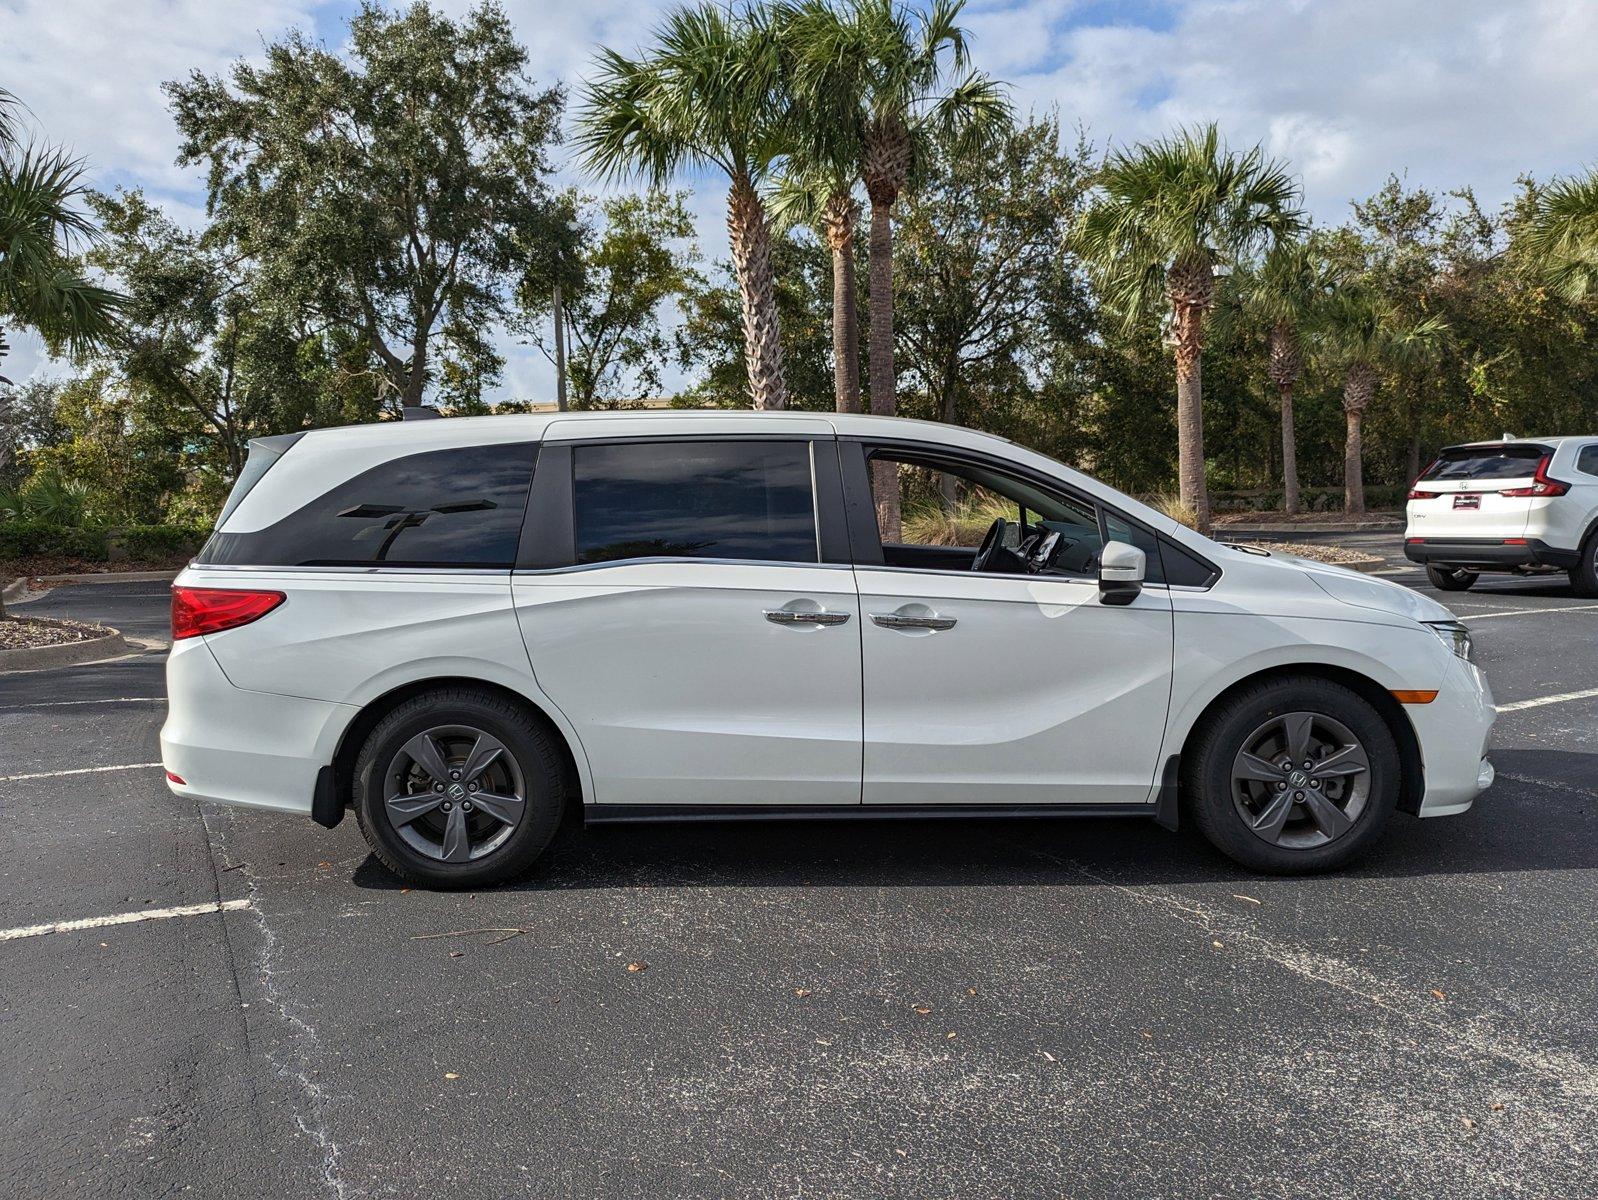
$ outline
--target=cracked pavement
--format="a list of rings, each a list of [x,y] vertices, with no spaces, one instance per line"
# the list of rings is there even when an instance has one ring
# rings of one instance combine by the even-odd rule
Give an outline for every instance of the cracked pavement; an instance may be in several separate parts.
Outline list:
[[[1598,1165],[1598,758],[1598,696],[1505,713],[1494,735],[1499,781],[1467,817],[1424,822],[1397,816],[1377,852],[1349,872],[1306,879],[1259,878],[1232,866],[1196,838],[1133,821],[956,822],[607,828],[569,838],[525,885],[473,895],[405,890],[367,854],[352,820],[330,833],[301,818],[181,802],[150,768],[0,782],[0,927],[236,899],[246,908],[0,942],[0,1161],[10,1195],[298,1197],[717,1196],[1269,1197],[1461,1194],[1564,1198],[1588,1191]],[[162,653],[56,671],[0,676],[0,776],[157,761]],[[1552,584],[1491,578],[1469,594],[1441,597],[1463,617],[1533,610],[1480,623],[1477,644],[1501,704],[1584,688],[1598,659],[1598,615]],[[163,584],[64,588],[18,612],[111,620],[147,638],[164,628]]]

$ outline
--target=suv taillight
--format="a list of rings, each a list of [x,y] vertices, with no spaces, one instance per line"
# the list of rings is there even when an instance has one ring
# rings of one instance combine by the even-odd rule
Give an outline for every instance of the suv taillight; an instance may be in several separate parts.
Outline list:
[[[280,591],[220,589],[174,585],[172,589],[171,623],[173,641],[218,632],[248,624],[260,618],[284,602],[286,595]]]
[[[1569,484],[1549,478],[1546,473],[1552,455],[1544,455],[1540,460],[1534,474],[1534,484],[1528,487],[1507,489],[1501,490],[1499,494],[1506,497],[1543,497],[1564,495],[1569,489]]]
[[[1408,492],[1407,499],[1412,500],[1422,500],[1437,498],[1441,493],[1416,489],[1412,489]]]

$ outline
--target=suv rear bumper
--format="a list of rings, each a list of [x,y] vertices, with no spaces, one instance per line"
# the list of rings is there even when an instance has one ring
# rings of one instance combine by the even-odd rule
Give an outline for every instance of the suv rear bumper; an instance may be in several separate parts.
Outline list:
[[[1436,538],[1416,539],[1406,538],[1404,550],[1406,558],[1417,563],[1442,566],[1505,570],[1521,567],[1551,567],[1569,570],[1579,562],[1579,552],[1550,546],[1540,539],[1454,539]]]

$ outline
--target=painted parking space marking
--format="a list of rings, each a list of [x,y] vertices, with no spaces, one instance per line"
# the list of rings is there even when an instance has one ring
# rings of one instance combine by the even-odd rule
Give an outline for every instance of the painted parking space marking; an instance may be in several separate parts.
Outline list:
[[[0,705],[0,712],[91,705],[165,702],[166,696],[140,696],[46,702],[27,704]]]
[[[1461,614],[1461,619],[1466,621],[1492,619],[1499,617],[1572,612],[1577,612],[1598,610],[1598,604],[1588,604],[1584,605],[1573,605],[1488,611],[1484,613],[1469,613]]]
[[[24,774],[0,776],[0,782],[13,782],[97,773],[156,768],[161,768],[163,764],[157,762],[151,763],[124,764]]]
[[[1598,697],[1598,687],[1583,690],[1557,694],[1498,705],[1496,710],[1500,713],[1509,712],[1555,704]]]
[[[129,912],[48,923],[0,930],[0,942],[128,924],[237,910],[247,908],[251,902],[246,899],[236,899]]]

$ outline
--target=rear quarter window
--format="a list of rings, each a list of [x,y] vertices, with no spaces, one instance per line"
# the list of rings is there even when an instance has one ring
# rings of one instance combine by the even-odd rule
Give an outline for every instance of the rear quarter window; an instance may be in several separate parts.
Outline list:
[[[330,489],[272,525],[258,531],[214,533],[196,561],[204,565],[508,568],[514,563],[537,450],[536,443],[490,445],[424,452],[390,460]]]
[[[1589,475],[1598,476],[1598,443],[1581,446],[1578,453],[1576,465],[1578,470]]]

